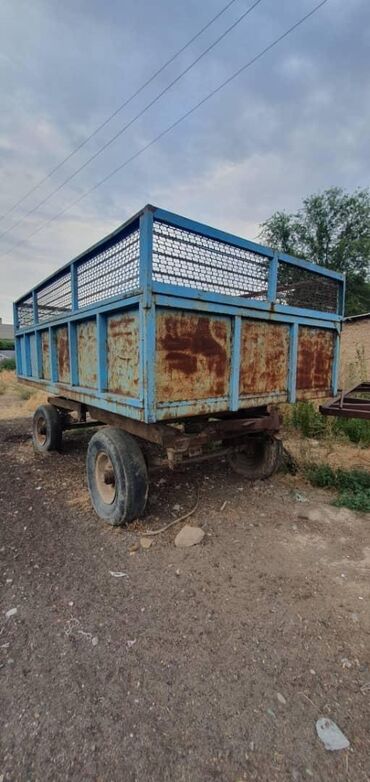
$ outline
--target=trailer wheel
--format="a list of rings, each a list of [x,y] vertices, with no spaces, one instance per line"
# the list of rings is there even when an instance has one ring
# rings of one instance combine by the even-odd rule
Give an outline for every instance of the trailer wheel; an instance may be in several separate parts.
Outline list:
[[[283,448],[280,440],[272,436],[264,435],[250,437],[249,441],[241,446],[240,450],[229,452],[229,463],[235,472],[250,480],[262,480],[271,476],[280,466],[282,459]]]
[[[39,452],[43,453],[49,451],[61,449],[62,437],[62,419],[57,409],[53,406],[49,404],[45,404],[38,407],[35,412],[33,418],[32,437],[34,449]]]
[[[148,473],[142,452],[135,440],[127,433],[117,428],[111,427],[104,427],[95,433],[89,443],[87,454],[87,481],[92,504],[98,516],[111,525],[116,526],[132,521],[143,513],[146,505],[148,490]]]

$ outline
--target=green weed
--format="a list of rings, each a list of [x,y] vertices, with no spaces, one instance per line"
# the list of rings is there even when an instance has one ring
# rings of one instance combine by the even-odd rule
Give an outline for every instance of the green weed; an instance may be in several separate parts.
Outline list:
[[[9,371],[15,370],[16,366],[15,361],[14,359],[5,359],[0,365],[0,372],[7,370],[11,370]]]
[[[370,473],[364,470],[356,469],[344,470],[339,468],[335,470],[327,464],[309,464],[305,470],[306,476],[312,485],[322,488],[335,488],[338,492],[338,496],[333,504],[338,507],[346,507],[358,511],[368,513],[370,512]]]
[[[321,415],[316,409],[312,402],[299,402],[292,405],[290,412],[285,420],[287,426],[298,431],[305,437],[320,439],[332,437],[344,438],[352,442],[366,447],[370,447],[370,421],[359,419],[346,419],[327,417]]]

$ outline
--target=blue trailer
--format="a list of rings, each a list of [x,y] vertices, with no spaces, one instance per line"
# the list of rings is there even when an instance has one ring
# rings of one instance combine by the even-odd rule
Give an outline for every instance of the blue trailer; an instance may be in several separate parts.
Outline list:
[[[14,306],[17,375],[21,381],[35,385],[49,393],[49,402],[34,413],[33,440],[37,452],[61,448],[62,431],[75,426],[105,424],[91,437],[87,457],[88,485],[95,511],[112,525],[129,521],[144,512],[148,490],[148,465],[139,446],[140,438],[162,446],[164,463],[173,468],[178,464],[226,454],[233,468],[249,478],[268,477],[280,462],[281,442],[276,436],[281,422],[275,408],[280,403],[336,395],[340,332],[343,313],[345,280],[344,275],[149,205],[116,230],[17,300]]]

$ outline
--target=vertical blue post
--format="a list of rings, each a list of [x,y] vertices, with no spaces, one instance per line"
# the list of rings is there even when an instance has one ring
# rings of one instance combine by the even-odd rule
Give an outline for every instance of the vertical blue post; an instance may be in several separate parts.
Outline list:
[[[58,381],[57,351],[56,338],[55,330],[50,326],[48,330],[49,334],[49,347],[50,369],[50,374],[51,382],[54,383]]]
[[[152,297],[152,261],[153,239],[153,214],[151,210],[146,208],[140,218],[140,252],[139,269],[140,287],[143,293],[143,303],[145,307],[150,306]]]
[[[230,403],[229,401],[230,410],[235,411],[239,410],[239,389],[240,367],[241,341],[241,316],[235,316],[234,318],[232,342],[231,354],[230,397]]]
[[[15,338],[15,349],[16,371],[17,375],[23,374],[22,368],[21,347],[21,338],[17,336]],[[19,327],[17,308],[15,304],[13,304],[13,316],[14,330],[15,335]]]
[[[338,392],[338,379],[339,375],[340,353],[340,339],[339,326],[337,331],[334,335],[334,348],[333,353],[332,376],[332,392],[333,396],[336,396]]]
[[[107,388],[107,324],[106,315],[97,312],[96,328],[97,342],[97,383],[99,392],[104,392]]]
[[[339,288],[340,294],[339,292],[338,310],[339,314],[344,317],[345,313],[345,306],[346,284],[346,273],[344,273],[344,277],[342,283],[339,283]]]
[[[16,369],[16,374],[19,375],[23,375],[24,371],[22,365],[22,356],[21,343],[22,337],[17,336],[15,339],[15,347]]]
[[[14,330],[15,332],[18,330],[19,326],[19,322],[17,308],[16,304],[13,304],[13,314]]]
[[[140,284],[142,295],[140,307],[140,394],[144,404],[144,421],[149,422],[155,422],[155,366],[156,332],[155,309],[152,294],[152,264],[153,242],[153,212],[146,208],[140,218],[140,262],[139,266]]]
[[[30,336],[29,334],[25,334],[24,338],[25,342],[25,373],[27,377],[31,377],[32,375],[31,355],[30,346]]]
[[[69,348],[70,370],[70,382],[73,387],[79,385],[78,370],[78,363],[77,340],[76,325],[75,321],[68,321],[68,340]]]
[[[35,340],[36,376],[38,378],[42,378],[42,361],[41,340],[41,336],[39,331],[35,330]],[[39,322],[37,292],[35,288],[32,292],[33,312],[33,321],[36,327]]]
[[[37,293],[35,289],[32,292],[33,312],[33,322],[36,326],[39,323],[38,310]]]
[[[77,268],[76,263],[72,262],[70,267],[71,281],[71,298],[72,312],[76,312],[78,309],[78,285],[77,272]]]
[[[288,380],[288,401],[292,403],[296,402],[296,384],[297,366],[298,344],[298,323],[293,323],[290,327],[289,361]]]
[[[270,260],[268,278],[268,293],[267,297],[269,301],[274,302],[277,296],[277,289],[278,267],[278,256],[275,252],[273,258]]]

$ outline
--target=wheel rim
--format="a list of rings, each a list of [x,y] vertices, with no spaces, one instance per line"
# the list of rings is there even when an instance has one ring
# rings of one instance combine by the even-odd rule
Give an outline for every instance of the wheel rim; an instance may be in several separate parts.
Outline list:
[[[47,440],[47,424],[46,420],[42,415],[37,418],[36,424],[35,435],[36,441],[39,446],[44,446]]]
[[[108,455],[102,451],[97,456],[95,466],[95,479],[97,488],[101,498],[105,504],[113,504],[116,494],[116,490],[115,477],[112,463]]]

